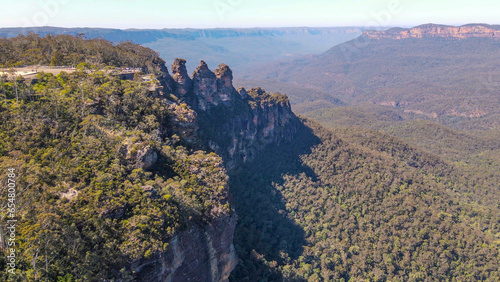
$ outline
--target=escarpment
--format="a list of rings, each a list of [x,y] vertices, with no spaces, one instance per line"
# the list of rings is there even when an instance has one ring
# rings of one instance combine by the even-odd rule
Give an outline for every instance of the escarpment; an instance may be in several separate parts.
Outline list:
[[[224,159],[226,168],[231,169],[238,165],[254,158],[257,152],[270,143],[280,143],[284,140],[289,140],[297,130],[296,116],[292,113],[288,97],[279,93],[273,94],[266,93],[262,88],[254,88],[248,91],[243,88],[235,89],[232,83],[233,76],[230,68],[222,63],[213,73],[203,60],[190,77],[188,77],[184,60],[177,58],[172,66],[172,71],[175,83],[172,87],[175,91],[176,96],[196,111],[200,130],[200,136],[204,143]]]
[[[236,226],[236,216],[234,215],[226,215],[216,218],[204,226],[194,226],[185,231],[179,233],[170,240],[168,250],[164,253],[159,253],[155,255],[153,259],[135,261],[132,265],[132,270],[139,274],[138,281],[150,282],[153,281],[165,281],[169,282],[182,281],[227,281],[231,272],[237,264],[237,258],[233,243],[234,230]]]
[[[271,144],[278,144],[292,138],[298,129],[298,120],[292,112],[288,99],[285,95],[266,93],[262,88],[253,88],[247,91],[243,88],[235,89],[232,83],[233,77],[232,70],[226,65],[222,64],[213,72],[203,60],[190,77],[187,72],[185,59],[176,59],[172,65],[172,76],[165,67],[157,77],[162,88],[156,93],[163,96],[172,113],[170,119],[172,126],[170,130],[188,145],[196,149],[209,149],[221,156],[225,167],[230,170],[238,165],[255,158],[259,151]],[[233,243],[233,239],[237,218],[236,214],[226,212],[214,216],[201,224],[189,226],[186,230],[181,231],[171,238],[166,252],[156,254],[151,258],[134,261],[130,267],[141,281],[227,281],[230,274],[237,264],[237,258]]]
[[[431,24],[427,24],[408,29],[400,28],[394,28],[384,31],[367,31],[363,32],[364,36],[371,39],[395,39],[418,38],[427,38],[431,37],[450,38],[464,39],[467,38],[495,38],[500,39],[500,29],[498,26],[494,26],[483,24],[471,24],[457,27],[453,26]]]

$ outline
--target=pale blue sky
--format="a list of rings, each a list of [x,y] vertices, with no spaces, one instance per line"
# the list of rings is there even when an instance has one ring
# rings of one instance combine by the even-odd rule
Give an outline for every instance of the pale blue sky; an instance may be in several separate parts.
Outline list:
[[[427,23],[436,23],[458,25],[468,23],[479,23],[500,24],[500,0],[479,0],[475,1],[455,0],[325,0],[172,0],[154,0],[150,1],[130,0],[0,0],[0,27],[42,26],[83,27],[137,28],[236,27],[316,26],[412,26]]]

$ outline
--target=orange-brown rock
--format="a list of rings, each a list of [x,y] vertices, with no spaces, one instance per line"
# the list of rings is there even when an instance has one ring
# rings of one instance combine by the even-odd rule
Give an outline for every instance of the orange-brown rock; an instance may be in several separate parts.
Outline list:
[[[490,38],[500,38],[500,26],[494,26],[483,24],[470,24],[462,26],[451,26],[431,24],[427,24],[408,29],[398,28],[394,28],[384,31],[365,31],[363,35],[371,39],[397,39],[418,38],[431,37],[454,38],[462,39],[475,37]]]

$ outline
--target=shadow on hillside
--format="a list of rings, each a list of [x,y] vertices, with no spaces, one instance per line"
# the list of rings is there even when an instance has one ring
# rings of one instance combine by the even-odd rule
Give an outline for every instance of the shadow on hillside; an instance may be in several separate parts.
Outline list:
[[[240,167],[233,171],[230,176],[230,183],[235,206],[239,218],[235,233],[235,245],[240,261],[232,276],[234,281],[256,281],[264,278],[268,281],[279,280],[280,276],[270,265],[274,260],[279,264],[285,264],[289,259],[297,259],[302,253],[306,242],[304,229],[292,220],[290,215],[286,211],[286,203],[273,184],[282,184],[284,175],[305,173],[309,178],[316,179],[315,173],[308,167],[303,166],[300,159],[301,155],[310,153],[312,147],[320,143],[320,139],[310,129],[297,120],[298,132],[293,140],[277,145],[273,145],[262,151],[255,160]]]

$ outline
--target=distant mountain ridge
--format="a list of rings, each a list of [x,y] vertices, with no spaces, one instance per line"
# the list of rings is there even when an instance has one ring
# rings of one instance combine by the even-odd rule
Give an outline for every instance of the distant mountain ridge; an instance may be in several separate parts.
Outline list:
[[[185,59],[189,62],[198,62],[203,59],[209,65],[217,65],[222,62],[231,65],[236,74],[243,74],[250,66],[280,60],[286,60],[304,55],[324,52],[332,46],[354,39],[361,34],[364,28],[358,27],[313,27],[259,28],[228,28],[206,29],[133,29],[81,28],[40,27],[32,27],[28,28],[0,28],[0,37],[12,38],[21,34],[26,35],[31,32],[42,36],[63,34],[75,36],[84,36],[91,39],[101,37],[115,43],[126,41],[132,41],[159,52],[161,57],[166,61],[172,61],[177,57]],[[192,72],[197,66],[188,64],[187,68]]]
[[[24,28],[20,27],[8,28],[0,28],[0,37],[14,37],[20,34],[26,35],[31,32],[44,36],[50,34],[54,35],[63,34],[75,35],[82,34],[89,38],[103,37],[108,40],[115,42],[131,40],[138,44],[150,43],[162,38],[172,38],[182,40],[194,40],[200,38],[215,38],[217,39],[229,37],[239,37],[276,36],[304,34],[317,35],[323,34],[323,35],[343,32],[348,33],[357,33],[361,29],[358,27],[317,27],[312,28],[308,27],[261,28],[214,28],[202,29],[188,28],[182,29],[178,28],[152,29],[127,29],[93,28],[88,27],[76,28],[69,28],[45,26],[43,27],[32,27]]]
[[[500,25],[474,24],[469,24],[461,26],[452,26],[432,24],[427,24],[408,29],[402,28],[394,28],[384,31],[364,31],[362,35],[372,39],[399,39],[414,38],[433,37],[456,38],[470,38],[474,37],[495,38],[500,38]]]

